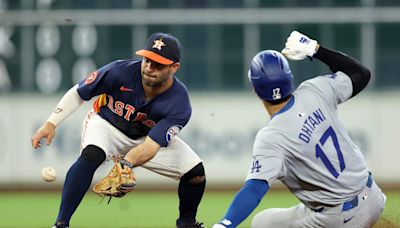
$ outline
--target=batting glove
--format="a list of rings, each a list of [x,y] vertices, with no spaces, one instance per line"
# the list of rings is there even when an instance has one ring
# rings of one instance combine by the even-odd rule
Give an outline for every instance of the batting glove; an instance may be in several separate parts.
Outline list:
[[[311,39],[305,35],[297,31],[293,31],[287,39],[287,41],[285,45],[285,47],[281,52],[283,55],[289,59],[294,60],[301,60],[307,57],[311,57],[316,53],[316,49],[318,44],[316,40]]]

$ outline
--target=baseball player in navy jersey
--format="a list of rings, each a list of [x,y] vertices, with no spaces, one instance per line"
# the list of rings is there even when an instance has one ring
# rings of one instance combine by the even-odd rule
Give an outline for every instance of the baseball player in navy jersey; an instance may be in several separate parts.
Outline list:
[[[178,189],[179,201],[179,217],[176,222],[176,227],[182,228],[203,227],[202,223],[196,222],[196,213],[205,188],[205,174],[202,161],[188,145],[176,136],[189,120],[192,112],[187,89],[174,75],[180,67],[180,43],[174,36],[163,33],[154,33],[148,39],[145,49],[137,51],[136,54],[143,57],[142,61],[128,60],[118,60],[102,67],[91,74],[69,90],[60,101],[55,110],[41,128],[38,129],[32,138],[32,146],[36,148],[41,147],[41,138],[46,138],[46,145],[50,144],[55,134],[56,127],[85,101],[97,97],[84,123],[81,141],[81,154],[77,161],[73,164],[66,175],[59,212],[54,227],[68,227],[71,217],[89,188],[95,171],[102,163],[116,155],[122,156],[121,164],[131,168],[140,166],[157,173],[180,181]],[[125,187],[130,191],[134,185],[133,179]]]
[[[274,227],[284,228],[289,227],[371,227],[377,222],[384,208],[386,197],[373,180],[361,151],[351,140],[337,112],[337,105],[355,96],[369,83],[370,71],[353,58],[346,55],[319,45],[316,41],[294,30],[288,38],[282,53],[271,50],[260,51],[252,60],[248,75],[255,92],[262,101],[271,118],[267,126],[258,131],[254,142],[252,160],[245,184],[236,195],[222,220],[212,228],[237,227],[257,206],[275,180],[281,180],[302,203],[290,208],[275,208],[262,211],[252,219],[251,228]],[[315,58],[328,65],[332,72],[328,75],[315,77],[304,82],[294,91],[293,86],[293,77],[288,62],[283,55],[292,60],[301,60],[307,57]]]

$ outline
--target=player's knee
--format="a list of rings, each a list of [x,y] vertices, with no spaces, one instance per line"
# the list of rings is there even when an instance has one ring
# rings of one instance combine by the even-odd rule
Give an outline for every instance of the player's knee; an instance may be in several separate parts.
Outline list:
[[[185,174],[182,176],[181,180],[184,181],[188,181],[190,184],[197,185],[201,184],[205,182],[205,172],[204,167],[202,163],[200,163],[197,165]]]
[[[264,210],[264,211],[257,213],[253,218],[251,224],[251,228],[256,228],[271,227],[273,227],[269,225],[270,221],[268,218],[270,216],[266,216],[269,214],[267,210]]]
[[[104,151],[100,148],[94,145],[89,145],[84,148],[80,157],[80,158],[85,160],[94,165],[99,166],[105,161],[106,157],[106,155]]]
[[[297,216],[296,207],[293,207],[289,208],[272,208],[264,210],[256,214],[253,218],[251,224],[251,228],[277,227],[292,227],[294,223],[292,222],[296,221]],[[303,226],[294,226],[297,227],[305,227]]]

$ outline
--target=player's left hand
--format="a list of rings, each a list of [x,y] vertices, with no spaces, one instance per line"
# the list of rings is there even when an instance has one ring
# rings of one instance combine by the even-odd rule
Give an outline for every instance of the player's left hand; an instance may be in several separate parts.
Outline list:
[[[285,47],[281,52],[284,56],[291,60],[301,60],[307,57],[307,56],[311,57],[315,54],[318,47],[318,44],[316,40],[311,39],[305,35],[297,31],[293,31],[287,39],[287,41],[285,45]]]
[[[131,168],[125,163],[127,161],[123,160],[119,161],[119,160],[115,158],[114,163],[115,163],[112,169],[108,175],[101,180],[93,187],[93,191],[97,194],[104,197],[104,196],[117,197],[122,197],[128,193],[133,190],[136,184],[136,179],[134,174]]]

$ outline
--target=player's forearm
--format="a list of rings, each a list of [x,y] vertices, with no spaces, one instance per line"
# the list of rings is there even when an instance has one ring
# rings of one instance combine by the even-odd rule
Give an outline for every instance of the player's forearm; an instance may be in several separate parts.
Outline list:
[[[145,163],[150,160],[155,156],[158,151],[160,147],[159,144],[154,141],[149,137],[146,137],[146,138],[145,142],[144,142],[136,147],[135,147],[128,152],[124,158],[125,160],[129,162],[135,167],[139,166]]]
[[[363,89],[367,86],[371,76],[369,70],[355,59],[345,54],[326,48],[322,46],[319,46],[318,51],[312,56],[316,58],[328,65],[330,69],[334,72],[341,71],[348,75],[352,81],[353,89],[352,97],[359,93]]]
[[[71,114],[78,109],[78,108],[83,102],[77,91],[78,85],[76,85],[70,89],[62,98],[54,111],[47,120],[47,121],[51,123],[55,126],[57,126],[65,119]]]
[[[237,193],[228,210],[223,219],[220,223],[226,227],[232,228],[236,227],[251,214],[252,211],[256,208],[263,197],[267,192],[269,188],[267,181],[261,180],[252,179],[247,181],[240,191]]]

